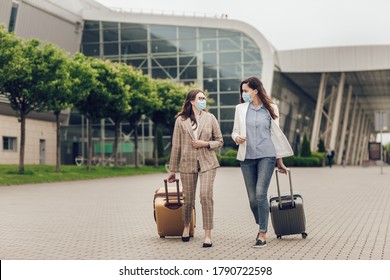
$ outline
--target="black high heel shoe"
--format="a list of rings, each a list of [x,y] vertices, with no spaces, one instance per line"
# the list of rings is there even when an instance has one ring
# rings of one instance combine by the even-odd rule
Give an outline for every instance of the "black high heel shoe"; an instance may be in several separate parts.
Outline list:
[[[185,242],[189,242],[190,238],[190,236],[185,236],[187,237],[181,236],[182,241]]]
[[[212,243],[203,243],[203,248],[208,248],[212,247]]]

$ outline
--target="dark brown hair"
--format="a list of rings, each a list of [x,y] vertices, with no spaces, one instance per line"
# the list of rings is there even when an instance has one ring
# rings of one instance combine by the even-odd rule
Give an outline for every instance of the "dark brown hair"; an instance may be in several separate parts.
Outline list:
[[[273,103],[271,99],[268,96],[261,81],[256,77],[250,77],[250,78],[243,80],[240,85],[240,99],[241,103],[245,103],[242,97],[243,89],[242,91],[242,86],[243,84],[247,84],[249,88],[254,89],[252,90],[257,90],[257,94],[261,101],[265,107],[269,112],[272,118],[275,119],[278,117],[275,113],[273,107],[270,105]]]
[[[192,89],[187,95],[184,102],[183,103],[181,111],[177,114],[177,117],[182,117],[182,119],[187,120],[185,119],[190,118],[191,120],[191,124],[194,125],[195,123],[196,127],[193,129],[196,129],[198,125],[196,121],[195,114],[192,108],[192,106],[191,101],[195,100],[197,94],[201,92],[203,93],[203,91],[199,89]]]

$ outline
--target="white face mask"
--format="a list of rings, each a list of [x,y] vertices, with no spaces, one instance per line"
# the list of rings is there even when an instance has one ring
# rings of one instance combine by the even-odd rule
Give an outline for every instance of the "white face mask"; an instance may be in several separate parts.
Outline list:
[[[253,99],[248,92],[244,91],[243,91],[242,95],[243,101],[249,103],[247,102],[252,102]]]
[[[204,99],[202,100],[198,100],[196,103],[196,108],[201,111],[205,109],[206,109],[206,100]]]

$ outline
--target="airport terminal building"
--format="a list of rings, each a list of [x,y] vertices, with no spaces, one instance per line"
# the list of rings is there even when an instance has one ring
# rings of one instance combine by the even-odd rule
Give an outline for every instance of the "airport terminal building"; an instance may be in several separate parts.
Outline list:
[[[24,38],[35,37],[55,44],[70,54],[80,51],[86,55],[127,63],[134,66],[153,78],[167,79],[188,84],[194,83],[216,101],[208,108],[219,120],[225,143],[225,148],[236,148],[230,137],[233,125],[235,105],[239,103],[239,85],[242,80],[251,76],[259,77],[274,102],[279,106],[281,126],[297,154],[304,133],[309,138],[312,151],[316,151],[319,139],[336,152],[337,164],[358,165],[368,158],[367,149],[368,143],[375,140],[374,114],[379,111],[390,112],[390,46],[353,46],[279,51],[255,28],[243,22],[229,19],[224,15],[211,17],[192,15],[174,15],[137,13],[130,11],[110,9],[92,0],[70,0],[66,1],[42,0],[0,0],[0,21],[11,31]],[[55,119],[48,113],[35,113],[30,115],[27,123],[26,164],[55,164]],[[74,111],[64,113],[62,159],[63,163],[72,164],[75,157],[86,154],[85,118]],[[18,142],[20,138],[17,119],[4,98],[0,100],[0,164],[18,162]],[[142,135],[141,162],[151,155],[153,149],[151,131],[152,123],[146,119],[139,127],[139,135]],[[108,119],[94,125],[93,139],[96,144],[95,153],[99,153],[99,142],[103,138],[106,143],[113,139],[113,127]],[[121,142],[131,144],[120,153],[130,165],[133,158],[131,146],[132,130],[123,122]],[[170,136],[165,134],[168,151]]]

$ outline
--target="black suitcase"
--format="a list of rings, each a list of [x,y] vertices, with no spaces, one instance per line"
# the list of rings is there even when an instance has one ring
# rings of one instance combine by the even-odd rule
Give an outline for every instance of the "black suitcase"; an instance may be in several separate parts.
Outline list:
[[[281,238],[284,234],[285,235],[301,234],[304,239],[309,235],[305,232],[306,228],[306,222],[303,204],[303,200],[302,196],[298,193],[293,193],[292,183],[291,178],[291,172],[292,171],[288,170],[289,181],[290,185],[290,193],[281,195],[278,174],[278,170],[275,171],[276,177],[278,195],[272,196],[270,198],[270,212],[272,224],[277,238]]]

